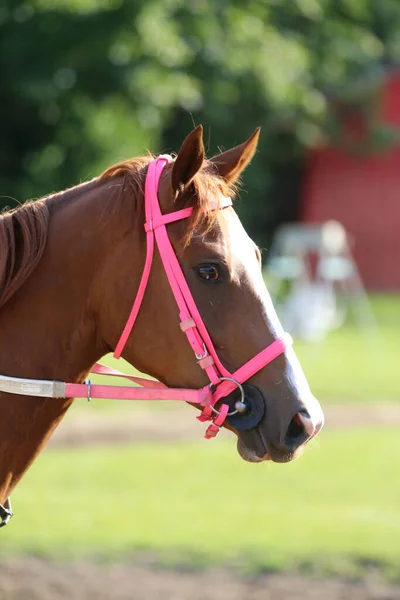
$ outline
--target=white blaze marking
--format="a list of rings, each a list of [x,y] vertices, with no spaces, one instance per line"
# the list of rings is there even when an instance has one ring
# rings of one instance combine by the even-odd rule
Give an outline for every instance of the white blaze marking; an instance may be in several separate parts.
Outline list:
[[[229,254],[234,265],[241,265],[250,281],[254,291],[260,302],[265,316],[266,326],[275,339],[282,336],[284,331],[264,281],[255,250],[255,245],[246,232],[233,209],[223,211],[226,225],[224,229]],[[298,359],[292,347],[288,347],[285,354],[287,360],[284,375],[285,379],[295,388],[299,398],[310,415],[306,430],[313,430],[320,429],[319,425],[324,423],[323,413],[319,403],[312,393]]]

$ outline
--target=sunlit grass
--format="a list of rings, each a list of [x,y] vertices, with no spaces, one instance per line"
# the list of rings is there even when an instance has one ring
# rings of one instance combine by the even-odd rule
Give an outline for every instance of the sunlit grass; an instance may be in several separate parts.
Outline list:
[[[311,387],[316,396],[324,403],[331,401],[336,402],[346,402],[359,401],[363,402],[400,401],[398,380],[396,375],[400,358],[400,296],[376,296],[371,298],[371,307],[376,317],[378,330],[360,328],[353,317],[350,322],[333,332],[320,344],[312,345],[301,342],[296,342],[296,351],[299,357]]]
[[[169,562],[199,562],[207,564],[238,560],[249,568],[294,566],[308,563],[322,565],[328,570],[351,571],[361,561],[379,561],[392,571],[400,564],[400,476],[395,464],[400,450],[399,432],[395,430],[354,429],[328,432],[297,462],[287,465],[250,465],[241,461],[236,454],[233,439],[211,443],[160,445],[143,444],[129,447],[109,447],[48,452],[41,456],[20,485],[13,497],[16,516],[2,534],[0,554],[42,554],[50,557],[93,555],[114,559],[132,552],[148,550]]]

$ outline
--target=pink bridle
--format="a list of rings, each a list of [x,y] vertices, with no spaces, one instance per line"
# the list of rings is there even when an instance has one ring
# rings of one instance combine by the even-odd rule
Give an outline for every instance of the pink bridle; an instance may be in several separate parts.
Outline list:
[[[166,225],[192,216],[193,208],[188,208],[162,215],[158,199],[158,186],[163,169],[171,160],[169,156],[162,155],[149,164],[145,184],[145,225],[147,250],[144,268],[139,287],[132,309],[115,350],[114,357],[120,358],[136,320],[142,303],[149,278],[156,242],[168,280],[179,310],[180,327],[187,337],[199,365],[205,371],[211,384],[197,390],[169,388],[160,382],[126,375],[99,364],[95,365],[91,372],[125,377],[142,386],[142,388],[121,386],[104,386],[92,384],[89,380],[82,384],[66,384],[66,397],[108,398],[146,400],[180,400],[201,405],[204,409],[198,419],[202,421],[212,421],[205,434],[206,439],[216,436],[227,416],[246,410],[242,384],[284,352],[292,342],[291,337],[286,333],[233,373],[229,372],[220,361],[193,298],[169,238]],[[215,404],[237,388],[242,392],[241,402],[236,403],[234,412],[230,412],[229,404],[222,403],[217,411]],[[211,210],[223,209],[232,205],[231,198],[222,198]]]
[[[211,384],[197,390],[169,388],[160,382],[126,375],[99,364],[94,365],[92,372],[101,374],[125,377],[143,387],[93,385],[88,379],[82,384],[23,379],[1,376],[4,385],[0,389],[9,393],[21,393],[26,395],[63,398],[110,398],[130,400],[181,400],[204,406],[203,410],[198,419],[202,421],[212,421],[205,434],[206,439],[214,437],[219,431],[227,416],[246,411],[245,394],[241,384],[285,351],[292,340],[288,333],[276,340],[232,374],[220,362],[208,332],[202,320],[168,236],[166,225],[173,222],[190,217],[194,209],[188,208],[162,215],[158,199],[158,186],[162,171],[171,159],[167,156],[161,156],[149,164],[145,185],[145,225],[147,248],[145,264],[138,291],[132,309],[114,353],[115,358],[120,357],[134,325],[142,303],[150,274],[154,252],[154,241],[156,241],[165,271],[172,291],[179,309],[180,327],[185,334],[194,352],[199,365],[208,375]],[[228,404],[222,403],[218,410],[214,407],[218,401],[237,388],[241,391],[241,401],[236,402],[234,411],[229,412],[230,408]],[[8,523],[13,514],[10,501],[8,498],[3,507],[0,503],[0,528]],[[211,209],[218,210],[231,206],[231,198],[224,198]]]

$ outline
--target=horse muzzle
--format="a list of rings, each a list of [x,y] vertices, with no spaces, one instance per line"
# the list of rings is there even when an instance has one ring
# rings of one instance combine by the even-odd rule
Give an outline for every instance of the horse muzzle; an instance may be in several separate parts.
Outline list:
[[[300,455],[303,448],[309,440],[318,434],[323,424],[319,419],[313,419],[305,408],[296,402],[293,408],[293,414],[285,417],[289,420],[284,420],[277,424],[273,416],[276,410],[272,403],[270,398],[265,398],[260,389],[253,385],[244,384],[221,400],[230,407],[226,420],[230,427],[236,431],[239,439],[238,444],[238,450],[242,458],[251,462],[258,462],[269,459],[275,462],[288,462]],[[274,428],[270,426],[270,421],[274,421]]]

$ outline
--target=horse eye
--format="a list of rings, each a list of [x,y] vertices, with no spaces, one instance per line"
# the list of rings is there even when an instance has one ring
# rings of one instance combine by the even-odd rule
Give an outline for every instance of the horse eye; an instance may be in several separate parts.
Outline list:
[[[215,281],[219,279],[219,272],[217,266],[213,265],[202,265],[197,268],[197,273],[200,278],[207,281]]]

